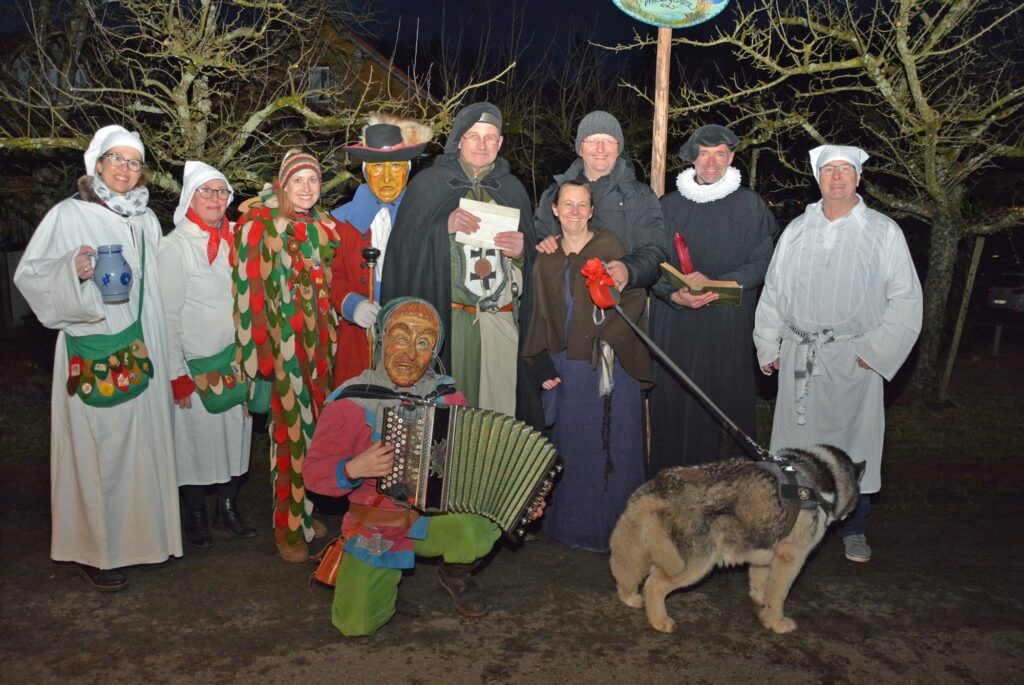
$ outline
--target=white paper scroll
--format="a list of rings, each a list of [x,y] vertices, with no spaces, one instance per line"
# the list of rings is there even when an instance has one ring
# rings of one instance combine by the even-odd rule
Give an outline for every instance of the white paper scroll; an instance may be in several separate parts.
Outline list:
[[[479,230],[471,234],[460,232],[455,232],[455,241],[481,248],[496,248],[494,240],[496,234],[507,231],[519,231],[520,209],[462,198],[459,205],[463,209],[478,217],[481,221]]]

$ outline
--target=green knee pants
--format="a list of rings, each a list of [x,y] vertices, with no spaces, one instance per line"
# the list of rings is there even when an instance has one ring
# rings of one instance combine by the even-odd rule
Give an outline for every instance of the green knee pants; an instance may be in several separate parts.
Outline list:
[[[368,564],[351,554],[345,553],[339,569],[332,608],[332,624],[345,636],[357,636],[373,634],[394,616],[398,587],[402,574],[400,569],[381,568]],[[500,534],[500,529],[488,519],[476,515],[452,513],[430,517],[425,538],[414,542],[414,551],[417,556],[432,557],[442,556],[446,562],[460,564],[473,562],[488,554]]]

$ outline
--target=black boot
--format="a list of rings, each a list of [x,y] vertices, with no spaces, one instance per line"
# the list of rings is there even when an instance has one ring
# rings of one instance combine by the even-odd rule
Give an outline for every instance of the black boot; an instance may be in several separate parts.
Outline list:
[[[83,564],[77,564],[80,570],[90,584],[96,589],[103,592],[115,592],[123,590],[128,587],[128,580],[122,572],[116,569],[109,569],[103,570]]]
[[[187,511],[184,529],[186,538],[190,545],[200,549],[204,549],[212,547],[213,543],[209,528],[205,505],[199,508],[191,509]]]
[[[441,560],[439,567],[439,582],[441,586],[451,597],[457,612],[463,616],[472,617],[482,617],[488,613],[488,607],[482,592],[471,575],[480,562],[465,564],[452,564]]]
[[[257,530],[243,521],[236,508],[236,499],[232,497],[219,497],[213,520],[214,529],[228,531],[232,536],[240,538],[250,538],[257,536]]]

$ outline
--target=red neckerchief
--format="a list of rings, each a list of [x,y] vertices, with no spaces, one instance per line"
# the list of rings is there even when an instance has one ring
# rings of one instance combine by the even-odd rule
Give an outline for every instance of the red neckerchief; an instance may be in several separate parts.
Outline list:
[[[199,227],[202,230],[210,234],[207,247],[207,254],[210,264],[213,264],[219,251],[219,246],[222,239],[226,240],[230,246],[232,243],[232,234],[230,228],[230,223],[225,215],[222,219],[222,223],[219,229],[212,227],[204,222],[191,207],[187,209],[186,217]]]

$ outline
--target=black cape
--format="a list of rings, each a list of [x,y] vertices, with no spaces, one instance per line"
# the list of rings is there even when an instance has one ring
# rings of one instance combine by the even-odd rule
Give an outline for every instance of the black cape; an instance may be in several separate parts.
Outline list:
[[[451,284],[449,238],[447,230],[448,215],[458,207],[460,199],[467,196],[472,184],[459,162],[458,152],[440,155],[432,166],[416,175],[409,184],[389,238],[382,276],[382,303],[397,297],[413,296],[425,299],[437,308],[447,335],[439,355],[446,369],[451,369]],[[520,210],[519,230],[524,234],[523,275],[524,291],[521,295],[518,314],[520,351],[528,331],[532,306],[531,276],[536,243],[532,204],[524,187],[511,173],[507,160],[498,156],[491,171],[480,184],[494,201]],[[543,411],[540,398],[540,389],[528,361],[520,359],[517,380],[516,416],[538,428],[543,428]]]
[[[736,280],[744,286],[740,307],[713,305],[695,310],[682,307],[668,301],[675,288],[662,279],[651,292],[651,338],[740,428],[756,439],[756,362],[752,338],[753,322],[759,291],[773,253],[772,237],[777,229],[774,217],[757,192],[742,187],[721,199],[704,203],[693,202],[674,190],[661,200],[668,236],[682,233],[689,247],[694,268],[715,280]],[[655,386],[650,395],[651,445],[648,477],[669,466],[699,464],[745,454],[740,446],[709,412],[658,359],[654,360]],[[673,246],[671,262],[678,270],[680,263]]]

